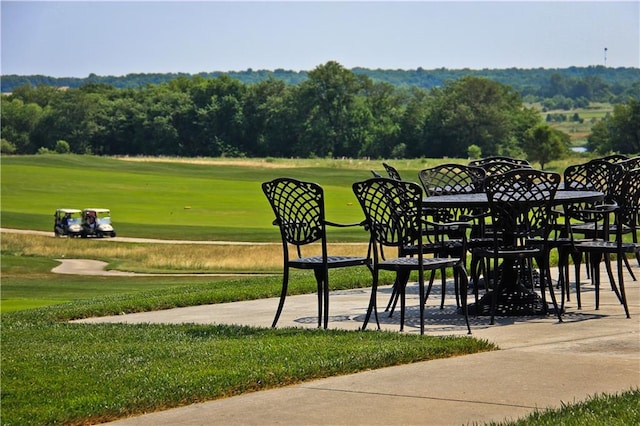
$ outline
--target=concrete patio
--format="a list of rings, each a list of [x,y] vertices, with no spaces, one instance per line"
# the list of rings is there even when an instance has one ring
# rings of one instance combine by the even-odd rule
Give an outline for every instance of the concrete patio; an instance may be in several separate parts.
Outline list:
[[[582,309],[577,311],[574,291],[561,324],[555,316],[539,317],[499,317],[492,327],[487,317],[471,317],[472,336],[496,343],[502,350],[492,352],[411,364],[320,380],[177,408],[113,422],[114,425],[192,425],[237,424],[251,425],[282,424],[332,425],[343,424],[399,424],[460,425],[519,418],[537,410],[585,400],[590,396],[602,393],[614,393],[640,387],[640,283],[626,274],[626,286],[631,318],[626,318],[623,309],[606,281],[602,285],[600,310],[594,310],[594,289],[584,276],[582,282]],[[278,303],[277,298],[253,301],[191,307],[83,320],[87,323],[123,322],[130,323],[219,323],[269,327]],[[333,292],[330,297],[330,327],[353,330],[360,329],[369,297],[369,289]],[[439,285],[427,304],[426,335],[466,335],[464,318],[456,312],[454,295],[447,295],[445,310],[439,310]],[[316,295],[301,295],[287,298],[278,327],[316,327]],[[416,284],[409,284],[405,333],[418,333]],[[383,311],[391,289],[387,286],[379,291],[380,319],[383,330],[397,331],[399,314],[390,318]],[[634,261],[634,272],[640,278],[640,269]]]

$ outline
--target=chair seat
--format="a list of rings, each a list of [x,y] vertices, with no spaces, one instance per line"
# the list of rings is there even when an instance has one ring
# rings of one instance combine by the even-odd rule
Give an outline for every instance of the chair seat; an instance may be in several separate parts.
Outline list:
[[[524,246],[520,247],[516,247],[512,248],[505,247],[499,248],[496,252],[496,250],[490,248],[480,249],[473,250],[473,254],[485,257],[492,257],[496,255],[501,258],[518,259],[529,258],[537,256],[543,253],[543,249],[536,247],[529,247]]]
[[[463,246],[463,240],[445,240],[440,242],[423,244],[422,247],[423,253],[448,253],[450,252],[455,253],[460,250]],[[409,245],[402,248],[403,252],[407,255],[416,255],[420,248],[416,245]]]
[[[330,268],[335,268],[349,266],[365,265],[369,263],[369,259],[364,257],[344,256],[327,256],[327,266]],[[303,269],[314,269],[323,265],[323,256],[314,256],[312,257],[307,257],[291,260],[289,262],[292,267]]]
[[[408,267],[414,267],[417,269],[419,266],[419,259],[416,257],[401,257],[399,258],[393,258],[382,261],[378,264],[379,268],[389,270],[405,269]],[[452,267],[457,265],[460,261],[460,259],[454,258],[434,258],[431,257],[427,258],[423,258],[423,268],[426,270],[439,269],[445,267]]]
[[[596,251],[600,252],[604,251],[614,253],[618,252],[627,253],[636,253],[640,252],[640,244],[636,243],[622,243],[619,247],[617,242],[613,241],[592,240],[588,241],[583,241],[574,245],[578,250],[585,251]]]

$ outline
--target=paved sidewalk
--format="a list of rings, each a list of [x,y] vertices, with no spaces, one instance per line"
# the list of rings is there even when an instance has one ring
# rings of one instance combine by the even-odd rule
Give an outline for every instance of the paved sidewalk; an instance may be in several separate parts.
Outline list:
[[[640,282],[634,282],[627,274],[626,283],[631,319],[626,318],[604,275],[600,310],[594,310],[594,289],[583,276],[582,310],[577,310],[573,292],[562,324],[554,317],[501,317],[494,326],[489,326],[487,317],[471,318],[473,337],[490,340],[501,347],[498,351],[405,365],[326,379],[178,408],[113,422],[112,425],[206,425],[225,424],[261,425],[282,424],[329,425],[400,424],[455,425],[481,423],[523,417],[535,410],[584,400],[592,395],[619,392],[640,386]],[[269,327],[277,305],[277,298],[255,301],[202,306],[83,320],[87,323],[111,322],[224,323]],[[357,330],[361,325],[369,295],[369,289],[333,292],[330,297],[330,327]],[[438,308],[440,295],[437,291],[430,299],[427,311],[426,333],[432,335],[466,335],[463,317],[455,313],[453,295],[447,295],[447,306],[442,311]],[[315,295],[288,297],[278,327],[316,327]],[[418,333],[415,285],[411,285],[408,297],[408,321],[404,332]],[[391,318],[381,312],[382,328],[398,331],[397,315]],[[387,287],[380,291],[379,305],[385,306],[391,289]],[[640,268],[634,263],[635,275],[640,278]]]

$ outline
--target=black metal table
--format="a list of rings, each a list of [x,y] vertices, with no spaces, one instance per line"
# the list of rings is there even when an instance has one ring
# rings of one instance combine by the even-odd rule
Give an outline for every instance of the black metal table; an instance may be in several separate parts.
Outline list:
[[[531,288],[517,281],[515,270],[510,279],[504,282],[503,292],[498,295],[498,302],[495,314],[502,315],[539,315],[548,311],[547,307],[542,305],[541,297]],[[486,192],[472,193],[435,196],[423,198],[423,208],[430,209],[467,208],[489,209],[489,203]],[[558,190],[555,195],[553,203],[557,205],[586,202],[595,202],[603,200],[605,195],[601,192],[594,191]],[[479,301],[476,307],[474,303],[468,305],[469,313],[479,315],[490,315],[491,296],[488,292]],[[514,269],[514,265],[502,264],[502,268]]]

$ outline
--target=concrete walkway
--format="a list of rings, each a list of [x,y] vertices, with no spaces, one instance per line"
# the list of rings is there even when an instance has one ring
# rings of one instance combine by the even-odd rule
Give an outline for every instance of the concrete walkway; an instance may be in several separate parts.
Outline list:
[[[520,418],[536,410],[584,400],[593,395],[619,392],[640,386],[640,283],[627,276],[626,283],[631,319],[626,318],[604,275],[600,310],[594,310],[594,289],[583,276],[582,309],[577,311],[574,291],[562,324],[554,317],[501,317],[494,326],[489,326],[487,317],[472,318],[473,337],[490,340],[501,347],[499,351],[417,363],[325,379],[152,413],[110,423],[114,425],[273,425],[362,425],[393,424],[460,425]],[[84,323],[124,322],[131,323],[222,323],[269,327],[277,305],[277,298],[254,301],[202,306],[83,320]],[[368,289],[334,292],[330,297],[330,327],[357,330],[361,325],[369,295]],[[430,335],[466,335],[463,318],[455,312],[453,295],[447,295],[447,305],[443,311],[438,308],[440,294],[436,292],[430,299],[427,311],[426,333]],[[288,297],[278,327],[316,327],[315,295]],[[415,285],[411,285],[408,297],[408,320],[405,333],[418,333]],[[382,328],[388,330],[398,331],[397,315],[391,318],[381,312]],[[380,290],[379,305],[385,306],[391,289],[387,287]],[[640,269],[634,261],[634,272],[640,279]]]

